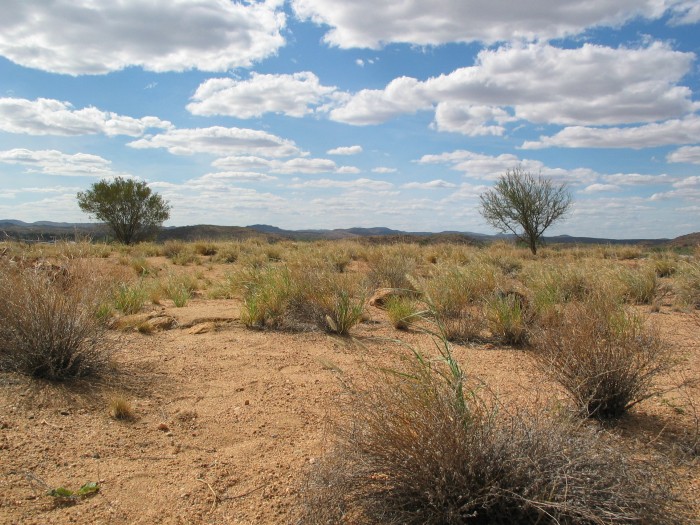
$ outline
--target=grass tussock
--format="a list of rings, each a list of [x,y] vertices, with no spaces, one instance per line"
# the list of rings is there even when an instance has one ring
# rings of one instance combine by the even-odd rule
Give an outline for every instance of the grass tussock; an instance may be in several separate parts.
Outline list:
[[[656,377],[670,370],[673,364],[668,347],[651,327],[646,326],[641,316],[607,294],[602,292],[583,301],[569,304],[548,318],[548,323],[539,330],[535,342],[535,360],[541,369],[561,385],[568,393],[583,416],[601,419],[619,418],[633,406],[657,393],[654,383]]]
[[[538,414],[509,414],[465,387],[463,374],[447,352],[445,360],[429,362],[421,358],[397,372],[371,374],[364,385],[350,385],[344,420],[336,424],[335,443],[311,471],[305,493],[305,514],[300,522],[308,524],[346,523],[359,524],[551,524],[649,524],[684,523],[683,511],[674,502],[667,473],[659,463],[630,460],[605,434]]]
[[[97,315],[103,296],[99,283],[91,279],[89,270],[78,263],[64,265],[59,273],[47,272],[38,267],[15,267],[1,266],[0,271],[0,287],[3,291],[0,301],[0,368],[46,379],[58,381],[97,375],[107,367],[110,353],[103,326]]]

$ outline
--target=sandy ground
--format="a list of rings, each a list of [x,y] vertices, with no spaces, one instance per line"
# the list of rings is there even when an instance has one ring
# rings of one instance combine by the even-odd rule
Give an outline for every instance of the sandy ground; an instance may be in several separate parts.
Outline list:
[[[99,385],[69,387],[44,383],[13,374],[0,374],[0,524],[102,523],[169,524],[192,523],[237,524],[297,523],[305,472],[323,452],[342,391],[339,374],[361,374],[366,367],[393,361],[400,349],[382,338],[399,338],[428,351],[432,341],[424,334],[394,331],[380,310],[371,308],[371,320],[353,329],[353,338],[340,338],[319,332],[299,333],[262,332],[247,329],[239,322],[239,302],[198,298],[182,309],[164,304],[162,313],[173,316],[179,324],[174,329],[150,334],[110,331],[118,349],[115,359],[120,375]],[[700,411],[700,397],[697,390],[691,393],[673,392],[641,403],[614,431],[631,446],[671,455],[682,478],[680,489],[689,506],[700,514],[700,479],[695,458],[681,451],[693,437],[692,403]],[[560,391],[532,368],[525,351],[486,345],[454,348],[465,370],[484,379],[506,404],[565,402]],[[687,316],[665,307],[649,317],[658,324],[680,360],[676,376],[700,377],[700,328]],[[100,493],[69,504],[57,504],[45,491],[61,486],[75,490],[86,482],[99,482]],[[110,417],[109,396],[120,394],[130,400],[136,419],[121,422]]]

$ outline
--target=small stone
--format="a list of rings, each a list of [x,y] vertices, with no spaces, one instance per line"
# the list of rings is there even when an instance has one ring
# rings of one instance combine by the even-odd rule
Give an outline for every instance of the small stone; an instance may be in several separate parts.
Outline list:
[[[160,423],[157,428],[158,428],[159,431],[167,432],[170,430],[168,425],[165,423]]]

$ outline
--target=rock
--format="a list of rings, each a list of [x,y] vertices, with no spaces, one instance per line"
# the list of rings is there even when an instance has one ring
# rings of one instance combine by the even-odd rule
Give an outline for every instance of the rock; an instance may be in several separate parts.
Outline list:
[[[197,324],[188,329],[187,333],[191,335],[196,335],[211,332],[217,330],[217,324],[214,322],[206,322]]]
[[[410,290],[390,288],[382,288],[375,291],[368,301],[368,305],[376,307],[383,307],[390,297],[406,297],[415,296],[416,292]]]
[[[162,331],[171,329],[178,325],[176,319],[170,316],[157,316],[149,319],[139,325],[139,330],[154,331]]]
[[[114,326],[119,329],[127,329],[136,327],[143,324],[159,314],[156,312],[148,312],[146,313],[141,313],[123,316],[119,318],[114,321]]]

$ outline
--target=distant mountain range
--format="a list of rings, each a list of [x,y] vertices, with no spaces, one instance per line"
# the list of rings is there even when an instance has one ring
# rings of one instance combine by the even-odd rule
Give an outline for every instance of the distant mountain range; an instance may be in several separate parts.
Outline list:
[[[200,225],[162,228],[156,240],[183,240],[187,241],[204,240],[218,241],[262,237],[270,241],[286,239],[311,241],[316,240],[363,239],[373,242],[409,241],[427,243],[446,241],[458,243],[476,243],[513,238],[507,235],[488,235],[470,232],[447,231],[438,233],[424,232],[410,232],[381,227],[367,228],[286,230],[270,225],[257,224],[244,227],[232,226]],[[58,238],[72,240],[76,238],[89,237],[98,240],[106,239],[110,235],[103,224],[89,223],[70,223],[43,221],[28,223],[17,220],[0,220],[0,237],[39,241],[49,241]],[[606,244],[630,244],[687,246],[700,244],[700,233],[693,233],[673,239],[614,239],[570,236],[566,235],[545,237],[545,241],[549,243]]]

